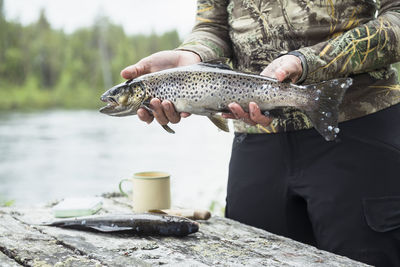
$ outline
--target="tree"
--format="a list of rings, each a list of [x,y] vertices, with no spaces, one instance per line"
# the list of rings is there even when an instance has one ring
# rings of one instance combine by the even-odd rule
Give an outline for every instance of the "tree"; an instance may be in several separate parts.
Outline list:
[[[4,58],[5,42],[5,35],[6,27],[5,23],[6,23],[5,19],[4,8],[4,0],[0,0],[0,65],[2,61],[3,62],[4,62]]]
[[[40,11],[40,15],[38,20],[37,25],[38,26],[40,31],[46,31],[50,29],[50,23],[49,23],[47,18],[45,14],[45,10],[42,8]]]
[[[36,22],[26,26],[5,19],[3,6],[4,0],[0,0],[0,109],[19,107],[31,108],[40,107],[48,107],[91,108],[100,106],[99,96],[113,84],[123,80],[118,73],[123,68],[158,50],[172,49],[179,44],[179,36],[175,30],[161,35],[154,33],[150,35],[139,34],[132,36],[127,36],[121,26],[112,23],[108,18],[99,16],[93,27],[81,28],[70,34],[52,28],[43,9]]]
[[[39,78],[40,86],[45,89],[53,89],[59,77],[64,54],[63,51],[63,45],[64,33],[51,29],[50,24],[48,21],[44,10],[42,9],[38,20],[33,26],[31,35],[31,39],[28,43],[22,45],[27,45],[27,49],[31,52],[26,56],[32,60],[33,67],[32,71],[35,72],[35,76]]]
[[[4,0],[0,0],[0,20],[5,20],[4,7]]]
[[[107,41],[110,25],[108,18],[104,16],[99,16],[95,22],[95,29],[94,29],[97,34],[97,45],[100,59],[104,88],[109,88],[113,85],[112,73],[110,69],[111,65],[111,48]]]

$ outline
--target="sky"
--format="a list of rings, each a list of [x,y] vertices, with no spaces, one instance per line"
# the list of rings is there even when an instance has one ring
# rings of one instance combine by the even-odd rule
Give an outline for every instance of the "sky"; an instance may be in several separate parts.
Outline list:
[[[58,29],[64,29],[65,32],[70,33],[76,29],[82,27],[91,26],[96,16],[105,15],[109,17],[112,22],[123,26],[126,33],[130,34],[155,32],[160,33],[174,29],[177,29],[179,33],[182,37],[189,33],[194,24],[195,18],[196,0],[94,0],[4,0],[5,15],[7,19],[20,22],[24,25],[30,24],[38,19],[40,11],[43,8],[47,17],[53,28]]]

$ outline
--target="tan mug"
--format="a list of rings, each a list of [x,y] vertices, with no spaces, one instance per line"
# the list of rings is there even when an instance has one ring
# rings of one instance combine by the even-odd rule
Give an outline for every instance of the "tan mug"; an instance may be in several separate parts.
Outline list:
[[[140,172],[134,174],[132,178],[128,179],[124,179],[120,181],[119,186],[120,192],[124,195],[132,198],[133,206],[133,211],[138,213],[142,212],[146,212],[150,210],[157,209],[169,209],[171,204],[170,189],[170,174],[163,172]],[[132,195],[130,197],[122,188],[122,184],[127,181],[131,182],[133,185]]]

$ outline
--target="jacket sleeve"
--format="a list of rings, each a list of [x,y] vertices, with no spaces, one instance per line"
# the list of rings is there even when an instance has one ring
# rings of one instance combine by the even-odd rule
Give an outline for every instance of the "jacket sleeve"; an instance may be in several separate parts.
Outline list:
[[[386,0],[382,0],[377,18],[343,33],[325,42],[319,43],[313,46],[301,48],[297,50],[305,56],[308,72],[306,78],[307,83],[314,82],[366,72],[381,68],[395,62],[400,61],[400,1]]]
[[[202,61],[208,61],[214,59],[223,57],[228,58],[231,56],[231,46],[228,29],[228,21],[227,6],[229,1],[225,0],[197,0],[197,13],[195,26],[190,34],[185,39],[182,45],[177,48],[179,50],[185,50],[194,52],[198,54]]]

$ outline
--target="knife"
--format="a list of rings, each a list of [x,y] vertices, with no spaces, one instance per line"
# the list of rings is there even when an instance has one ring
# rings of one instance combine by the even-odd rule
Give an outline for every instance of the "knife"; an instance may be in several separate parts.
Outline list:
[[[209,211],[205,210],[182,209],[151,209],[153,210],[149,210],[149,212],[156,213],[171,215],[184,217],[195,220],[207,220],[211,217],[211,213]]]

